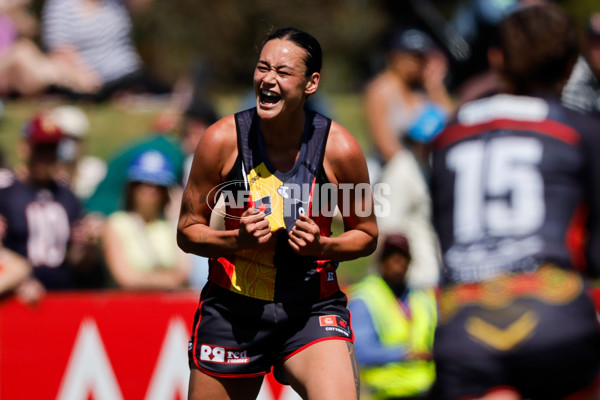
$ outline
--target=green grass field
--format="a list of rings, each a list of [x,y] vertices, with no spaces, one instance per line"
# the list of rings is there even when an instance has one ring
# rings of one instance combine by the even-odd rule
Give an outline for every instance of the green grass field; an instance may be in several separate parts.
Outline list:
[[[88,116],[91,126],[86,145],[87,153],[109,160],[114,153],[124,145],[152,131],[153,122],[159,113],[167,109],[167,105],[159,102],[139,102],[135,104],[80,104]],[[9,166],[13,166],[20,161],[17,154],[16,149],[21,136],[21,127],[41,108],[50,108],[59,104],[56,100],[46,99],[44,100],[30,100],[8,101],[4,103],[4,114],[0,124],[0,147]],[[364,117],[360,96],[354,94],[330,95],[329,101],[332,109],[332,117],[347,128],[357,139],[366,152],[370,148],[365,126]],[[369,259],[362,259],[343,263],[339,270],[339,278],[343,286],[362,278],[369,263]],[[238,110],[241,98],[235,94],[218,98],[216,102],[216,108],[220,115],[225,116]],[[341,227],[335,225],[334,232],[340,232]]]

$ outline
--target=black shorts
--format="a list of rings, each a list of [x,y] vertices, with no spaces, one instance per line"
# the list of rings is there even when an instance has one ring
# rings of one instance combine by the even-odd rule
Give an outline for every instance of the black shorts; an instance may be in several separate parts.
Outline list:
[[[537,273],[502,277],[487,283],[457,285],[443,290],[440,299],[441,319],[435,334],[434,353],[437,377],[433,392],[433,399],[464,399],[475,398],[499,388],[508,387],[515,389],[525,398],[533,400],[547,400],[560,399],[594,385],[600,371],[600,333],[595,308],[578,273],[543,266]]]
[[[209,282],[204,288],[201,294],[199,307],[195,316],[192,337],[189,344],[189,359],[191,368],[196,368],[209,375],[220,377],[248,377],[264,375],[279,365],[287,358],[316,342],[329,339],[354,340],[353,332],[350,326],[350,313],[346,307],[347,301],[346,295],[340,291],[331,297],[311,303],[278,303],[256,299],[234,293]],[[281,376],[277,372],[275,376],[281,381]]]

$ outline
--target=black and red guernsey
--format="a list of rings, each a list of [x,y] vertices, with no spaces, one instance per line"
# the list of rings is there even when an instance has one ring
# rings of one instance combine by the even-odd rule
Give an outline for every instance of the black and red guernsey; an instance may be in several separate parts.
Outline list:
[[[441,243],[445,282],[478,282],[506,273],[532,272],[543,262],[552,262],[565,268],[589,268],[596,276],[600,265],[600,121],[565,108],[555,99],[548,97],[533,97],[499,94],[462,105],[455,118],[439,136],[434,144],[432,180],[431,184],[435,224]]]

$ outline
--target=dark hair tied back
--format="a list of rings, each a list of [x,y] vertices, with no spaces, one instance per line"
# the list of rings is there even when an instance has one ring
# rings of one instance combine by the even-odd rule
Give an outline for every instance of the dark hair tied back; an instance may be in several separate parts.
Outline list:
[[[269,34],[263,43],[263,46],[272,39],[282,39],[291,41],[306,51],[305,64],[307,68],[306,76],[310,76],[314,72],[320,73],[322,62],[322,51],[319,42],[312,35],[293,27],[287,27],[283,28],[280,28]]]

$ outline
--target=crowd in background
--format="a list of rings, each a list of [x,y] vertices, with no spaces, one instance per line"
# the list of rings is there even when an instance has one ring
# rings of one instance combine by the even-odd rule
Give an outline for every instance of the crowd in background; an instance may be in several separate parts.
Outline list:
[[[144,65],[133,44],[129,14],[149,6],[150,0],[46,0],[39,25],[28,11],[28,0],[1,0],[0,5],[0,94],[4,99],[56,95],[62,105],[38,110],[24,127],[18,149],[0,149],[3,153],[17,151],[20,163],[6,166],[0,157],[0,293],[16,293],[24,302],[38,302],[47,290],[100,288],[159,289],[202,288],[208,273],[208,259],[183,253],[177,246],[175,236],[180,197],[188,175],[194,150],[205,129],[219,118],[213,104],[197,93],[178,104],[178,134],[161,132],[141,136],[138,141],[112,155],[110,163],[86,153],[86,136],[90,129],[89,119],[78,103],[110,101],[132,94],[175,96],[172,88],[152,75]],[[385,49],[385,65],[366,82],[363,93],[365,118],[372,149],[366,149],[372,185],[381,182],[389,186],[390,214],[378,219],[382,248],[371,275],[351,289],[351,307],[355,320],[368,317],[373,302],[388,300],[369,295],[381,285],[390,285],[392,295],[403,300],[410,316],[419,307],[432,314],[415,328],[417,337],[408,333],[414,328],[403,326],[406,335],[388,336],[379,342],[406,349],[385,362],[413,362],[412,372],[421,379],[419,389],[425,391],[432,380],[430,369],[432,332],[436,319],[429,290],[437,285],[441,266],[438,242],[431,223],[431,202],[428,185],[430,145],[459,104],[495,90],[500,80],[487,66],[487,50],[494,45],[493,28],[505,14],[525,5],[544,2],[531,0],[496,2],[480,0],[462,1],[446,28],[447,35],[461,39],[468,56],[456,57],[457,50],[446,46],[450,40],[422,24],[404,25],[390,32]],[[591,15],[584,32],[583,50],[563,94],[564,104],[585,113],[600,116],[600,13]],[[358,329],[356,346],[359,362],[367,366],[376,391],[378,370],[373,369],[373,347],[368,335],[378,330],[377,325],[360,337]],[[318,97],[312,106],[326,113],[328,109],[327,98]],[[404,319],[401,314],[395,317],[398,325],[413,323],[419,318]],[[394,277],[386,277],[395,262],[400,270]],[[406,337],[415,342],[409,350]],[[381,316],[372,316],[375,326]],[[242,102],[252,107],[253,100]]]

